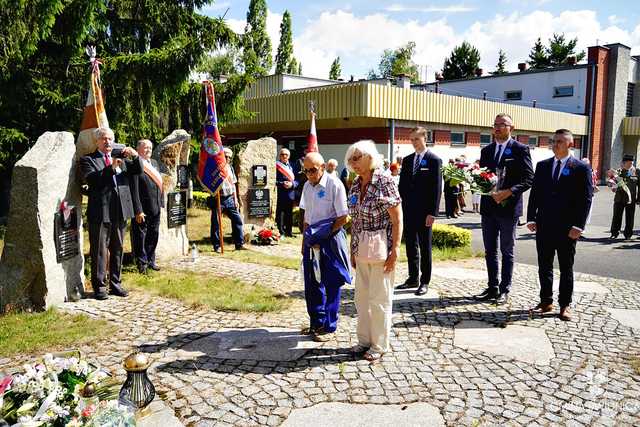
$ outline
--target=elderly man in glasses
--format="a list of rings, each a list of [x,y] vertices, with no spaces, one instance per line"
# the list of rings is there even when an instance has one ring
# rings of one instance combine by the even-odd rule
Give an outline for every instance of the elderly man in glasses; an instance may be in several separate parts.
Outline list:
[[[329,341],[336,332],[340,298],[340,287],[345,283],[351,282],[349,261],[346,236],[343,226],[347,220],[348,211],[345,188],[338,178],[326,172],[324,159],[318,152],[311,152],[304,157],[303,170],[307,177],[301,197],[300,206],[304,211],[304,234],[302,248],[305,286],[305,297],[310,321],[310,325],[307,332],[317,341]]]

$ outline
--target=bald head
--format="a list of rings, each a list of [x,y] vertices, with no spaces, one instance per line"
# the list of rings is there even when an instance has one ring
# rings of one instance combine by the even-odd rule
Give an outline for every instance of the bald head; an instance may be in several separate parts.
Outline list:
[[[320,153],[316,152],[311,152],[306,155],[303,162],[304,166],[304,170],[307,177],[311,184],[316,185],[320,180],[324,172],[324,159]]]

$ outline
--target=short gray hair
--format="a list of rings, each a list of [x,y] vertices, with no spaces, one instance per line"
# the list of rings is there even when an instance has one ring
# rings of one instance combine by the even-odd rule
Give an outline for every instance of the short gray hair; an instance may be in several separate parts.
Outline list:
[[[338,165],[338,161],[337,160],[332,158],[327,161],[327,165],[330,164],[335,164],[337,168]]]
[[[109,135],[113,138],[114,138],[114,134],[112,130],[110,128],[106,127],[99,127],[95,129],[94,134],[94,135],[96,139],[100,139],[101,137]]]
[[[153,142],[148,139],[141,139],[137,141],[137,148],[138,148],[143,144],[151,144],[149,145],[153,146]]]
[[[377,150],[374,141],[370,140],[361,140],[349,146],[345,155],[345,164],[347,168],[350,172],[354,172],[349,163],[349,159],[352,157],[355,152],[357,152],[363,155],[370,157],[371,161],[370,165],[370,169],[376,169],[382,166],[382,158],[381,154]]]
[[[289,155],[290,155],[290,150],[286,148],[284,148],[284,147],[280,149],[279,154],[285,153]]]

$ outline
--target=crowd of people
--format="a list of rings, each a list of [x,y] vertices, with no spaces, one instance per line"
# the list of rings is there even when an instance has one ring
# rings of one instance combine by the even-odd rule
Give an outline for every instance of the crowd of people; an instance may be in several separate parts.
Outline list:
[[[431,279],[432,227],[438,215],[441,196],[449,197],[446,182],[443,189],[442,160],[426,146],[427,130],[419,126],[411,131],[412,154],[386,165],[372,140],[359,141],[349,146],[345,157],[346,173],[337,174],[338,162],[332,159],[326,162],[318,152],[309,152],[293,166],[290,162],[291,153],[285,147],[278,153],[276,185],[278,190],[276,217],[278,227],[283,236],[293,236],[293,206],[299,205],[303,240],[301,249],[309,325],[306,332],[319,341],[330,340],[337,327],[341,287],[355,276],[355,303],[358,315],[357,335],[359,344],[352,350],[371,362],[388,352],[396,268],[402,236],[406,245],[408,276],[396,289],[414,289],[417,296],[426,294]],[[528,229],[536,233],[540,287],[540,302],[531,309],[535,314],[553,311],[553,262],[556,254],[560,264],[559,317],[566,321],[571,319],[569,308],[573,291],[573,265],[577,242],[588,220],[594,188],[594,179],[589,164],[571,156],[573,137],[569,130],[556,130],[551,145],[554,156],[538,163],[534,173],[529,147],[512,138],[513,120],[508,114],[498,114],[493,125],[494,142],[482,148],[477,167],[500,173],[501,179],[491,193],[473,199],[474,209],[480,213],[487,271],[487,288],[474,299],[499,305],[508,302],[513,283],[515,232],[519,219],[523,214],[523,193],[530,190],[526,220]],[[109,294],[126,297],[127,292],[121,285],[122,241],[127,220],[133,218],[131,231],[135,258],[139,270],[158,269],[155,259],[160,208],[163,202],[162,187],[157,165],[151,158],[152,142],[139,140],[137,150],[127,147],[114,149],[112,131],[103,128],[96,130],[97,151],[79,159],[82,175],[89,188],[88,218],[91,249],[91,280],[97,299],[104,299]],[[636,199],[635,172],[626,162],[609,180],[626,198],[616,195],[613,235],[623,211],[632,211]],[[236,249],[244,249],[242,219],[239,213],[234,170],[229,166],[228,177],[221,189],[220,208],[231,218]],[[212,212],[212,246],[219,249],[218,216]],[[350,242],[344,229],[351,217]],[[231,165],[232,151],[226,148],[227,164]]]

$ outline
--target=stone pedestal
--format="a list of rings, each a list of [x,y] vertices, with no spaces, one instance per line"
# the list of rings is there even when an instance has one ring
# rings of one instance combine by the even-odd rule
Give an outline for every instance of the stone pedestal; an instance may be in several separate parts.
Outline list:
[[[10,210],[4,248],[0,262],[0,312],[16,309],[28,309],[41,310],[80,297],[84,279],[82,233],[80,232],[78,256],[57,263],[54,233],[54,217],[64,199],[70,205],[76,207],[76,224],[82,231],[80,189],[75,179],[76,167],[74,156],[76,149],[73,136],[70,132],[46,132],[15,166],[13,172]]]
[[[161,209],[161,213],[159,233],[159,239],[156,251],[157,257],[162,260],[178,256],[187,255],[189,248],[189,241],[186,231],[186,226],[182,225],[175,228],[168,228],[167,217],[167,197],[168,193],[176,191],[177,179],[177,169],[179,165],[189,165],[190,145],[190,135],[185,131],[180,129],[174,131],[154,147],[152,156],[158,163],[163,180],[163,188],[165,203],[165,208]]]
[[[276,187],[276,170],[275,165],[277,154],[277,144],[275,139],[268,137],[255,140],[249,141],[236,152],[237,160],[234,164],[237,165],[236,171],[238,179],[238,192],[241,214],[243,218],[245,235],[251,232],[252,226],[257,230],[266,227],[275,226],[275,212],[277,200]],[[249,196],[252,189],[268,190],[270,201],[270,212],[268,217],[257,217],[250,215],[249,204]],[[253,165],[263,165],[267,167],[266,186],[253,186]]]

